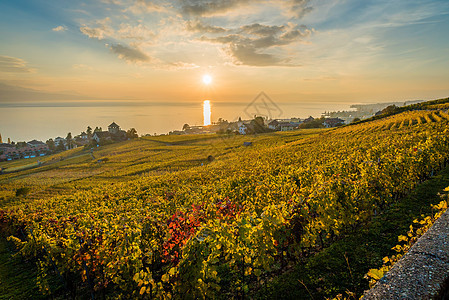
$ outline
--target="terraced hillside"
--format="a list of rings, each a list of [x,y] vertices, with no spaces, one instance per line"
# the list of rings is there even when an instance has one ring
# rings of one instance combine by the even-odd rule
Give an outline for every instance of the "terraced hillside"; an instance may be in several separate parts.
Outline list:
[[[87,291],[93,296],[159,298],[212,297],[239,298],[265,288],[276,276],[333,243],[401,200],[406,194],[446,165],[449,157],[448,114],[444,107],[445,99],[358,124],[331,130],[303,130],[254,136],[226,136],[212,135],[152,137],[101,147],[92,152],[78,148],[49,158],[21,170],[17,165],[2,164],[11,172],[1,175],[1,205],[0,216],[3,231],[10,234],[25,256],[36,258],[40,269],[39,286],[44,293],[52,293],[52,288],[47,282],[47,273],[59,274],[67,289],[76,294],[77,289]],[[25,196],[16,196],[17,190],[27,188]],[[339,291],[327,291],[325,296],[330,296]],[[253,146],[242,146],[250,140]]]

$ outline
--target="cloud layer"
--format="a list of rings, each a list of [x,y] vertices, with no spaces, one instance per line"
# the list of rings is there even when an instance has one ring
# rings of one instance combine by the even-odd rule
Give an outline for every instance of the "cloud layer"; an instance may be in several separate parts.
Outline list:
[[[301,18],[312,10],[308,0],[279,0],[275,1],[259,0],[175,0],[168,2],[143,0],[123,1],[124,2],[104,0],[103,4],[109,7],[110,15],[102,19],[88,21],[80,26],[80,31],[90,38],[106,42],[108,48],[120,58],[132,63],[164,64],[171,68],[176,65],[198,65],[194,57],[180,62],[178,58],[180,52],[201,47],[210,52],[215,49],[217,64],[228,64],[252,66],[297,66],[301,64],[289,52],[303,42],[312,34],[313,30],[300,23]],[[248,15],[239,20],[238,15]],[[168,54],[173,52],[173,58]]]
[[[126,60],[128,62],[136,63],[141,62],[148,62],[150,61],[150,57],[142,51],[136,48],[118,44],[111,44],[113,45],[108,45],[110,49],[113,53],[117,54],[119,58]]]
[[[384,35],[391,27],[404,27],[432,22],[434,16],[447,14],[448,4],[441,0],[364,1],[350,0],[341,1],[283,0],[101,0],[96,14],[87,14],[80,22],[80,31],[89,38],[107,44],[109,49],[120,58],[130,63],[137,63],[152,67],[172,69],[176,66],[211,66],[226,65],[260,67],[281,66],[296,67],[300,66],[326,64],[326,69],[335,66],[333,71],[347,69],[351,66],[359,66],[374,59],[386,47]],[[346,61],[342,69],[342,60]]]
[[[36,70],[28,67],[26,62],[22,59],[8,56],[4,56],[0,55],[0,72],[17,73],[32,73]]]
[[[278,50],[285,46],[301,42],[313,32],[303,25],[299,26],[293,23],[289,23],[281,26],[275,25],[264,25],[257,23],[252,24],[242,26],[232,33],[215,37],[202,36],[200,39],[203,41],[224,45],[224,50],[231,59],[233,63],[237,65],[260,66],[295,66],[290,57],[286,57],[282,55],[276,55],[268,51],[272,49]],[[210,30],[205,30],[204,33],[210,32]],[[223,32],[229,32],[227,29]],[[207,29],[207,26],[202,26]]]
[[[203,1],[193,0],[180,0],[180,12],[185,16],[210,16],[228,14],[234,11],[240,10],[240,14],[249,13],[244,9],[253,6],[259,6],[274,4],[284,10],[284,14],[298,18],[303,16],[312,10],[312,9],[309,5],[310,0],[279,0],[275,1],[259,0],[207,0]]]

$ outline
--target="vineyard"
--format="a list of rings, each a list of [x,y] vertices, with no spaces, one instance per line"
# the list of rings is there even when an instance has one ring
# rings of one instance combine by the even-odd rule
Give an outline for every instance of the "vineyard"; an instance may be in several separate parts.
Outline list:
[[[82,149],[76,149],[43,159],[37,166],[21,169],[17,162],[0,164],[6,171],[0,178],[0,229],[16,244],[22,255],[35,259],[39,268],[38,284],[43,294],[52,294],[49,276],[56,276],[72,295],[86,295],[90,297],[175,299],[182,298],[240,298],[253,295],[285,270],[316,253],[384,211],[447,164],[449,157],[449,115],[447,111],[448,98],[365,122],[335,129],[305,130],[249,136],[206,135],[145,137],[135,140],[101,147],[92,152]],[[26,195],[18,196],[17,191],[26,189]],[[252,146],[244,147],[243,142],[252,142]]]

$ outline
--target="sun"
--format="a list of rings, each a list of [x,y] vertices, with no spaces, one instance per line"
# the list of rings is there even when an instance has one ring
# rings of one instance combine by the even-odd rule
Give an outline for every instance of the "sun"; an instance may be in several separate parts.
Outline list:
[[[203,74],[202,80],[204,84],[208,85],[212,82],[212,78],[209,74],[205,74],[204,76]]]

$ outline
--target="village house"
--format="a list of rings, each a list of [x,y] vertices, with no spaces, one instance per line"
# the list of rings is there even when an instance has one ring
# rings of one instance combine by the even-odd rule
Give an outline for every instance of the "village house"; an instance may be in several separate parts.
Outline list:
[[[273,120],[268,123],[268,128],[273,130],[282,131],[288,131],[292,130],[296,128],[302,123],[300,118],[291,118],[289,119],[277,119]]]
[[[120,129],[120,128],[121,127],[114,122],[108,126],[108,131],[95,131],[92,138],[98,143],[105,141],[122,141],[127,139],[126,135],[126,131]]]
[[[294,125],[288,122],[282,122],[280,123],[279,123],[278,127],[280,131],[290,131],[294,129],[295,127]]]
[[[87,133],[83,132],[81,134],[74,137],[74,140],[77,147],[79,146],[83,146],[89,143],[90,141],[88,136]]]
[[[83,140],[89,140],[89,135],[85,132],[83,131],[78,137]]]
[[[293,127],[298,127],[302,122],[300,118],[291,118],[289,122],[291,124],[295,126]]]
[[[175,130],[174,131],[170,131],[169,134],[170,135],[182,135],[186,134],[185,131]]]
[[[48,145],[40,141],[33,140],[23,145],[25,146],[18,147],[18,145],[14,145],[5,143],[0,144],[0,160],[11,160],[25,158],[31,158],[46,155],[49,151]]]
[[[339,118],[327,118],[323,123],[323,125],[327,128],[340,126],[344,124],[345,122],[345,121]]]
[[[96,133],[95,131],[92,138],[98,143],[100,143],[100,141],[108,141],[112,140],[111,135],[108,131],[97,131]]]
[[[311,116],[307,117],[309,118],[304,119],[303,123],[306,123],[311,122],[315,120],[316,119]]]
[[[8,157],[14,153],[16,149],[15,146],[7,143],[1,143],[0,146],[0,161],[8,160],[7,159]]]
[[[238,128],[239,132],[239,134],[245,135],[246,133],[247,135],[248,129],[247,125],[242,123]]]
[[[186,134],[199,134],[203,133],[203,126],[198,126],[194,125],[196,126],[190,126],[184,130]]]
[[[108,132],[112,135],[118,134],[121,130],[120,131],[120,126],[118,125],[114,122],[112,123],[108,126]]]
[[[41,141],[33,140],[27,143],[28,147],[32,149],[36,152],[45,152],[49,150],[49,148],[47,144]]]
[[[268,125],[269,129],[276,130],[278,130],[279,124],[280,123],[276,120],[272,120],[272,121],[268,123]]]
[[[0,150],[3,150],[11,148],[15,148],[16,147],[12,144],[4,143],[0,143]]]

